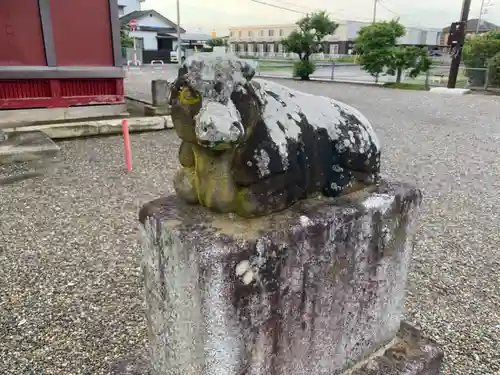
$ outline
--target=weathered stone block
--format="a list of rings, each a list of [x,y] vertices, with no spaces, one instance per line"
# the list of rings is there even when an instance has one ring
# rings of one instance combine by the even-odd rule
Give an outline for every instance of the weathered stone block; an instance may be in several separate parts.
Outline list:
[[[444,355],[443,351],[436,343],[429,339],[422,336],[419,330],[404,322],[402,322],[400,329],[395,339],[387,346],[378,351],[343,374],[344,375],[439,375],[442,360]]]
[[[44,133],[40,131],[32,131],[28,132],[25,132],[6,134],[1,138],[5,138],[0,144],[0,165],[30,161],[51,158],[57,155],[59,151],[59,146],[55,143]]]
[[[401,184],[384,181],[378,186],[338,198],[317,198],[301,201],[286,211],[269,216],[250,220],[231,215],[216,214],[198,206],[189,206],[173,196],[157,200],[145,205],[141,213],[148,324],[154,374],[211,375],[301,375],[340,374],[390,344],[399,331],[405,296],[405,288],[421,194],[417,189]]]
[[[152,96],[152,100],[153,108],[155,108],[155,113],[152,115],[166,115],[170,114],[170,107],[169,102],[171,87],[170,83],[166,80],[152,80],[151,83]]]

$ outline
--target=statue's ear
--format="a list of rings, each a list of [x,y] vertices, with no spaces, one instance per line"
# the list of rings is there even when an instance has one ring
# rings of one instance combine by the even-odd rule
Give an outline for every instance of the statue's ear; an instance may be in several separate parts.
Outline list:
[[[256,64],[254,61],[248,60],[241,60],[241,71],[243,75],[244,78],[248,81],[249,81],[254,77],[256,70]]]
[[[173,105],[173,100],[177,98],[181,87],[184,85],[186,81],[184,75],[179,75],[173,82],[169,82],[168,87],[169,85],[169,89],[167,93],[167,98],[169,105]]]
[[[178,78],[180,78],[184,77],[184,75],[188,73],[188,68],[186,63],[185,63],[181,65],[178,70]]]
[[[245,87],[257,101],[257,103],[261,112],[261,114],[264,110],[267,103],[267,100],[266,95],[259,82],[255,81],[251,81],[246,84]]]

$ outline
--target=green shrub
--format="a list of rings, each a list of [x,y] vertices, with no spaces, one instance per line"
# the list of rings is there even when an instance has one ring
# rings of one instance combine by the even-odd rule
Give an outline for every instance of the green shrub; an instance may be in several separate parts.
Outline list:
[[[382,86],[396,89],[411,90],[417,90],[415,91],[423,90],[427,90],[424,84],[404,83],[391,82],[387,82]]]
[[[496,87],[500,87],[500,52],[493,56],[490,60],[488,65],[489,79],[489,84]]]
[[[470,86],[476,87],[483,86],[486,81],[486,68],[488,65],[488,61],[500,52],[500,31],[496,30],[494,30],[472,37],[467,37],[463,50],[463,60],[466,67],[467,68],[465,73],[469,80]]]
[[[315,66],[313,62],[308,60],[302,60],[294,62],[293,67],[293,77],[295,78],[299,78],[302,80],[309,80],[309,75],[313,73],[315,70]]]
[[[334,58],[333,58],[329,60],[333,62],[346,63],[356,63],[357,61],[357,56],[340,56],[342,57]]]

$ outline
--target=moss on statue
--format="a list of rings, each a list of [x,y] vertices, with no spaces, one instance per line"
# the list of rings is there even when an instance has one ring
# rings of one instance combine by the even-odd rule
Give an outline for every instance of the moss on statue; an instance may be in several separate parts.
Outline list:
[[[185,154],[188,147],[181,145],[180,160],[182,155],[181,165],[185,161],[192,158],[194,162],[194,167],[189,167],[183,166],[178,172],[174,184],[175,189],[177,194],[188,203],[195,204],[200,204],[215,211],[224,213],[235,212],[239,215],[247,217],[255,216],[256,212],[260,211],[258,207],[245,199],[248,193],[248,189],[244,188],[240,188],[236,185],[232,176],[232,163],[234,150],[226,150],[222,152],[210,150],[198,145],[191,145],[192,157],[190,158]]]

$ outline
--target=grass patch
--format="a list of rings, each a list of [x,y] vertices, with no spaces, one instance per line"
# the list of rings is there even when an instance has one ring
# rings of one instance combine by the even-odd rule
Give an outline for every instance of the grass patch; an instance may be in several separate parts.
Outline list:
[[[449,72],[447,71],[434,70],[429,72],[428,83],[429,87],[443,87],[447,86],[448,80],[448,76]],[[422,85],[424,85],[426,80],[426,74],[422,74],[417,77],[413,78],[405,78],[403,83]],[[460,71],[457,78],[456,87],[459,88],[468,88],[468,80]]]
[[[258,60],[259,58],[258,56],[244,55],[239,55],[238,57],[242,59],[249,59]]]
[[[432,60],[431,63],[432,66],[449,66],[450,64],[450,62],[439,60]]]
[[[277,71],[287,71],[292,70],[292,66],[281,66],[263,65],[259,65],[259,66],[258,70],[262,72]]]
[[[357,63],[357,56],[344,56],[337,58],[333,58],[328,61],[335,62],[352,63]]]
[[[292,64],[284,63],[283,64],[266,62],[264,61],[260,61],[259,64],[258,70],[262,72],[277,71],[283,71],[292,70]]]
[[[421,91],[427,90],[424,84],[412,83],[407,83],[403,82],[399,83],[392,82],[388,82],[383,85],[385,87],[396,89],[410,90]]]

